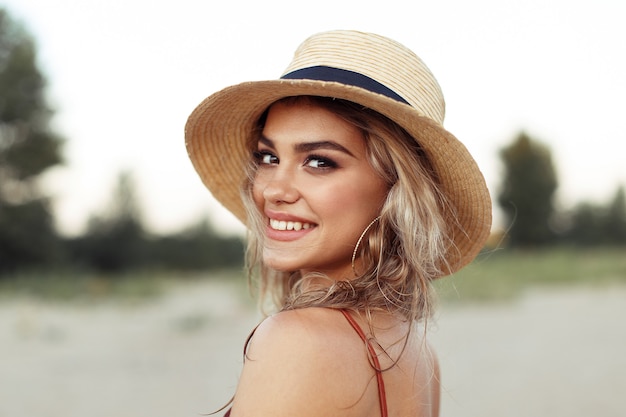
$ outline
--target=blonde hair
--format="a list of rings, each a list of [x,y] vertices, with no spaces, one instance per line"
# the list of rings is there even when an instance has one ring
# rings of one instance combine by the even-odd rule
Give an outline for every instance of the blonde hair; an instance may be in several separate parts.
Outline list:
[[[246,256],[248,274],[251,280],[258,279],[259,298],[262,303],[270,299],[278,310],[312,307],[344,308],[369,314],[375,311],[400,312],[407,320],[417,320],[429,317],[432,309],[431,280],[441,275],[439,265],[445,265],[445,255],[450,244],[442,212],[447,206],[445,199],[439,190],[436,175],[432,170],[426,156],[415,139],[394,122],[374,111],[348,101],[314,96],[299,96],[282,99],[280,103],[304,102],[327,109],[360,129],[363,134],[369,160],[373,168],[387,183],[389,190],[378,219],[365,232],[359,246],[355,241],[355,256],[361,260],[354,279],[343,281],[331,281],[329,286],[314,288],[305,284],[312,275],[303,276],[299,271],[281,272],[267,267],[262,260],[263,234],[263,220],[253,201],[252,190],[256,169],[252,157],[248,166],[247,179],[243,187],[242,196],[248,215],[248,244]],[[252,134],[249,145],[251,154],[255,149],[265,121],[265,114]]]

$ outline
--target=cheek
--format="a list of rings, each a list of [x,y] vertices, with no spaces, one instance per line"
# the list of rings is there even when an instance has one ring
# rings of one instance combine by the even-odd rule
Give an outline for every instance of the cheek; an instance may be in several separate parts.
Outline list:
[[[382,206],[388,192],[388,188],[382,179],[373,175],[364,175],[356,177],[342,185],[331,194],[337,199],[336,203],[346,206],[351,206],[364,212],[377,212]]]
[[[325,213],[325,215],[340,219],[341,222],[350,222],[350,219],[357,222],[368,221],[379,213],[382,204],[386,195],[386,191],[369,186],[371,184],[357,183],[353,183],[345,182],[332,187],[328,187],[316,194],[312,204],[321,212]],[[310,192],[308,197],[313,197],[314,193]]]
[[[255,204],[258,208],[262,208],[264,200],[263,193],[264,188],[265,190],[265,183],[261,175],[256,171],[251,185],[252,197]]]
[[[263,193],[261,185],[257,182],[255,181],[252,185],[252,194],[253,200],[257,208],[262,208],[264,199],[263,198]]]

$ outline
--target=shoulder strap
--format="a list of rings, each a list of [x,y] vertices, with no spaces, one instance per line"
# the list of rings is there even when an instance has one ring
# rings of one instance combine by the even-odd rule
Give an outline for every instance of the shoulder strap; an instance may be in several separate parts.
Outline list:
[[[366,345],[375,367],[378,388],[381,417],[387,417],[388,415],[385,390],[381,367],[376,352],[364,332],[348,311],[341,309],[340,310],[350,324]]]

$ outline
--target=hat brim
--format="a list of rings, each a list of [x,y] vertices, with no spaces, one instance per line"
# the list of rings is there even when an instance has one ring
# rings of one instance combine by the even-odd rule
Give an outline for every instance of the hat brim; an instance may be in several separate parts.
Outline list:
[[[245,163],[250,159],[246,143],[263,112],[274,102],[284,97],[306,95],[331,97],[348,100],[375,110],[397,123],[416,139],[425,152],[438,176],[440,186],[450,206],[444,209],[444,217],[451,230],[452,244],[448,251],[445,265],[441,265],[444,275],[455,272],[471,261],[482,248],[490,233],[491,221],[491,202],[484,178],[476,163],[464,145],[442,126],[421,114],[412,107],[382,95],[364,89],[335,82],[307,80],[271,80],[243,83],[226,88],[208,97],[191,113],[185,128],[185,135],[187,150],[193,165],[205,185],[219,202],[245,224],[246,214],[240,193],[245,177]]]

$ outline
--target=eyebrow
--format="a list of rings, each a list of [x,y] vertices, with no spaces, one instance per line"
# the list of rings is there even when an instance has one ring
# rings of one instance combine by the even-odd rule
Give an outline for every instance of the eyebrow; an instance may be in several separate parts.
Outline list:
[[[294,150],[299,153],[305,153],[321,149],[334,150],[342,152],[350,156],[354,157],[353,153],[343,146],[333,141],[326,140],[322,141],[305,142],[294,144]],[[275,149],[274,142],[270,139],[262,135],[261,136],[258,141],[271,148]]]

